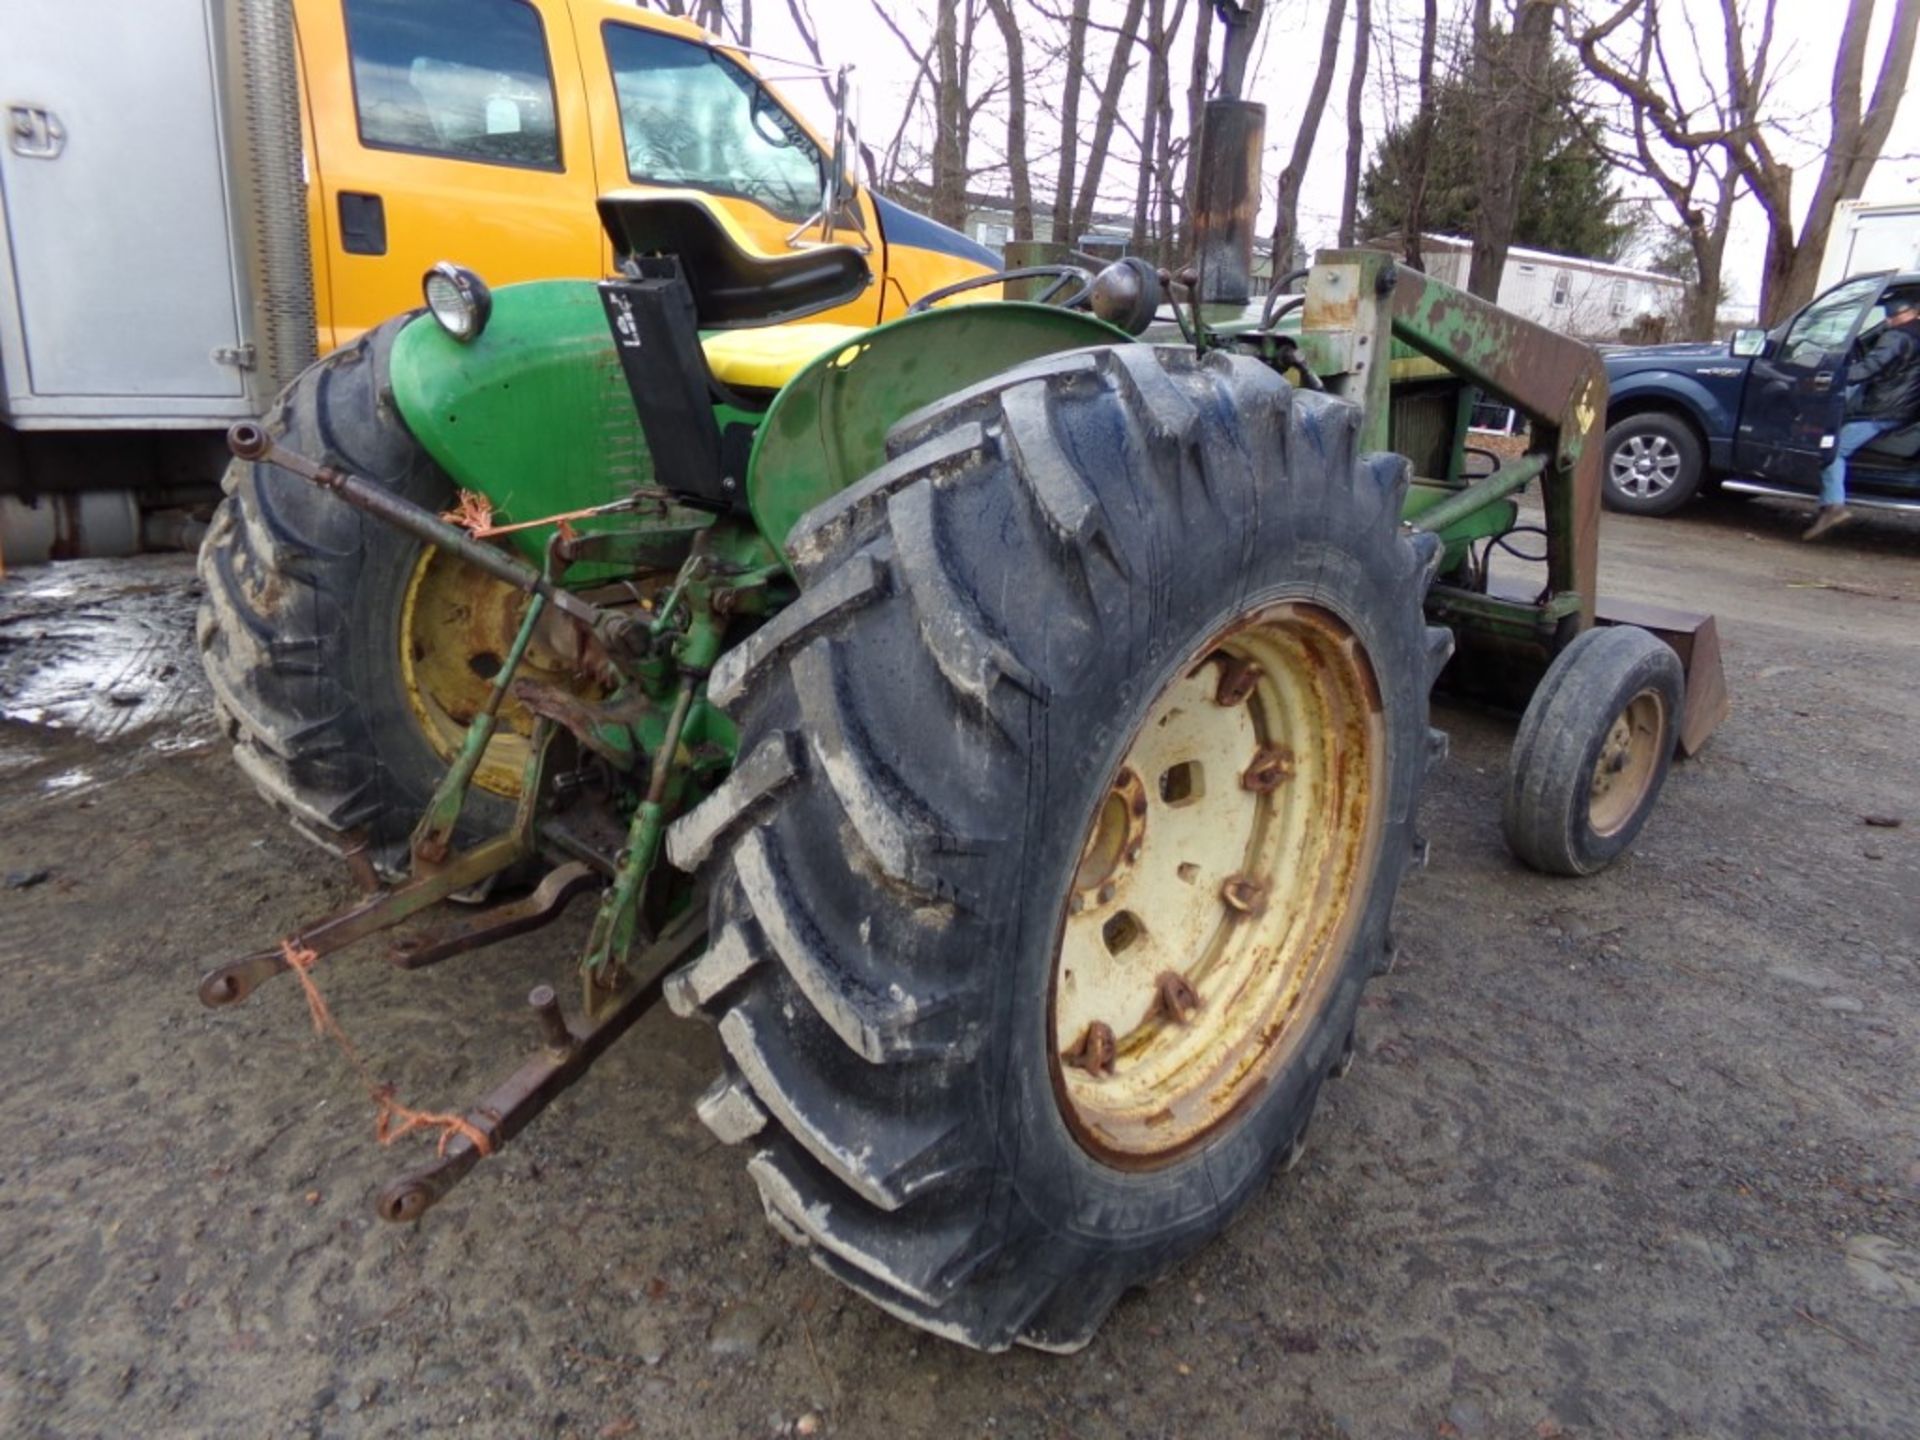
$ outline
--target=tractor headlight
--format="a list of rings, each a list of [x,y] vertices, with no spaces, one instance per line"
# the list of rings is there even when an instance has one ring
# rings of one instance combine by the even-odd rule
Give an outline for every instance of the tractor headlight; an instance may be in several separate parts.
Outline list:
[[[483,332],[491,313],[491,293],[484,281],[473,271],[443,260],[427,271],[423,278],[423,293],[426,305],[442,328],[454,339],[462,343],[471,342]]]

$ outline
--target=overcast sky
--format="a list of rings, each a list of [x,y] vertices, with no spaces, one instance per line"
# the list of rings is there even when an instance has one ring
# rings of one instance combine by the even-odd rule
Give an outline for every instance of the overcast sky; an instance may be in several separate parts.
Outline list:
[[[900,124],[916,68],[904,49],[877,19],[870,0],[809,0],[828,62],[851,62],[857,67],[863,137],[878,152]],[[1328,0],[1271,0],[1247,95],[1268,105],[1265,181],[1269,193],[1300,122],[1318,55]],[[1778,0],[1774,68],[1776,112],[1793,118],[1802,135],[1824,133],[1841,8],[1839,0]],[[1368,91],[1367,145],[1414,109],[1418,0],[1375,0],[1375,49]],[[1301,193],[1300,220],[1307,247],[1333,244],[1340,205],[1345,146],[1344,105],[1353,26],[1350,0],[1340,62]],[[1865,194],[1880,201],[1920,197],[1920,102],[1908,101]],[[1750,308],[1757,298],[1765,238],[1762,213],[1749,198],[1738,210],[1724,272],[1734,302]],[[803,55],[784,0],[761,0],[755,7],[755,48]],[[1103,207],[1131,210],[1133,145],[1120,135],[1103,187]],[[1778,151],[1796,164],[1795,203],[1804,210],[1817,176],[1821,151],[1804,139],[1784,138]],[[917,44],[931,32],[931,0],[880,0]],[[1035,94],[1032,119],[1035,184],[1049,189],[1053,163],[1040,157],[1057,142]],[[996,111],[976,131],[974,160],[1002,155],[1004,116]],[[1895,0],[1879,0],[1865,80],[1870,89]],[[1718,52],[1717,5],[1689,0],[1701,19],[1701,43]],[[990,56],[975,71],[985,76],[1005,69],[991,23],[984,26],[981,44]],[[1024,8],[1030,67],[1051,38],[1038,30],[1040,18]],[[1116,23],[1124,7],[1121,0],[1093,0],[1094,19]],[[1183,112],[1187,55],[1175,55],[1176,109]],[[781,87],[797,100],[818,102],[818,89],[789,84]],[[1136,65],[1129,119],[1143,100],[1144,82]],[[1198,0],[1187,0],[1182,30],[1191,33]],[[1669,44],[1677,64],[1690,47],[1670,33]],[[1049,0],[1049,8],[1067,9],[1067,0]],[[1270,198],[1262,229],[1272,223]]]

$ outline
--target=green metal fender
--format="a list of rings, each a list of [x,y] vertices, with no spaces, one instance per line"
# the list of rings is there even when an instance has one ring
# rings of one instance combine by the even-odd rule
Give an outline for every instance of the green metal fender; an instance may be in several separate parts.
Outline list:
[[[414,437],[459,486],[485,496],[502,522],[527,520],[606,503],[653,482],[650,456],[595,285],[592,281],[548,280],[506,286],[494,292],[492,317],[482,334],[470,343],[458,343],[425,313],[400,331],[390,357],[390,379],[395,405]],[[543,527],[508,537],[535,564],[542,558],[549,531]]]
[[[894,424],[914,411],[1027,360],[1071,349],[1132,342],[1126,333],[1087,314],[1039,304],[993,301],[928,310],[869,330],[840,349],[815,360],[780,390],[760,429],[750,461],[747,490],[752,515],[763,536],[781,549],[795,522],[810,509],[879,467],[886,460],[885,437]]]
[[[654,479],[645,437],[611,338],[596,285],[591,281],[549,280],[506,286],[494,293],[492,317],[480,337],[463,345],[424,314],[399,332],[389,362],[394,403],[413,436],[459,486],[485,496],[502,522],[524,521],[607,503]],[[779,392],[764,418],[750,463],[748,495],[760,533],[777,546],[801,514],[883,462],[886,431],[906,414],[1022,361],[1072,348],[1129,341],[1124,333],[1090,316],[1053,307],[1015,302],[989,302],[925,312],[859,334],[845,346],[812,362]],[[543,526],[507,537],[532,561],[541,559],[549,532]],[[722,419],[761,418],[726,410]]]

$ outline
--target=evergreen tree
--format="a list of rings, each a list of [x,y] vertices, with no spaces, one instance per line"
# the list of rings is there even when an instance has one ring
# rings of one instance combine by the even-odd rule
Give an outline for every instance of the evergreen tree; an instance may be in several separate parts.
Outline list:
[[[1532,135],[1531,155],[1521,183],[1522,198],[1513,240],[1516,245],[1609,261],[1616,260],[1635,230],[1631,219],[1622,217],[1611,165],[1580,120],[1577,92],[1579,72],[1569,59],[1556,56]],[[1457,65],[1434,89],[1435,125],[1421,208],[1424,231],[1470,238],[1475,234],[1477,199],[1474,146],[1476,117],[1480,110],[1465,66]],[[1412,173],[1414,118],[1388,131],[1365,171],[1361,187],[1360,235],[1371,237],[1399,231],[1418,177]]]

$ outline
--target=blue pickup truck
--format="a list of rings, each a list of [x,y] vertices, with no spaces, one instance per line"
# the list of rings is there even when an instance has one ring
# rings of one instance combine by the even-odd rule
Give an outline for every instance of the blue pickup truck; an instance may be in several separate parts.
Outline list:
[[[1819,472],[1829,460],[1844,409],[1845,367],[1868,347],[1884,318],[1882,299],[1890,291],[1920,289],[1920,273],[1884,272],[1853,277],[1822,293],[1774,331],[1741,330],[1723,344],[1681,344],[1602,350],[1610,386],[1603,497],[1610,509],[1645,515],[1666,515],[1678,509],[1709,483],[1740,493],[1819,498]],[[1849,462],[1848,504],[1920,511],[1920,416],[1909,416],[1909,423],[1858,452]]]

